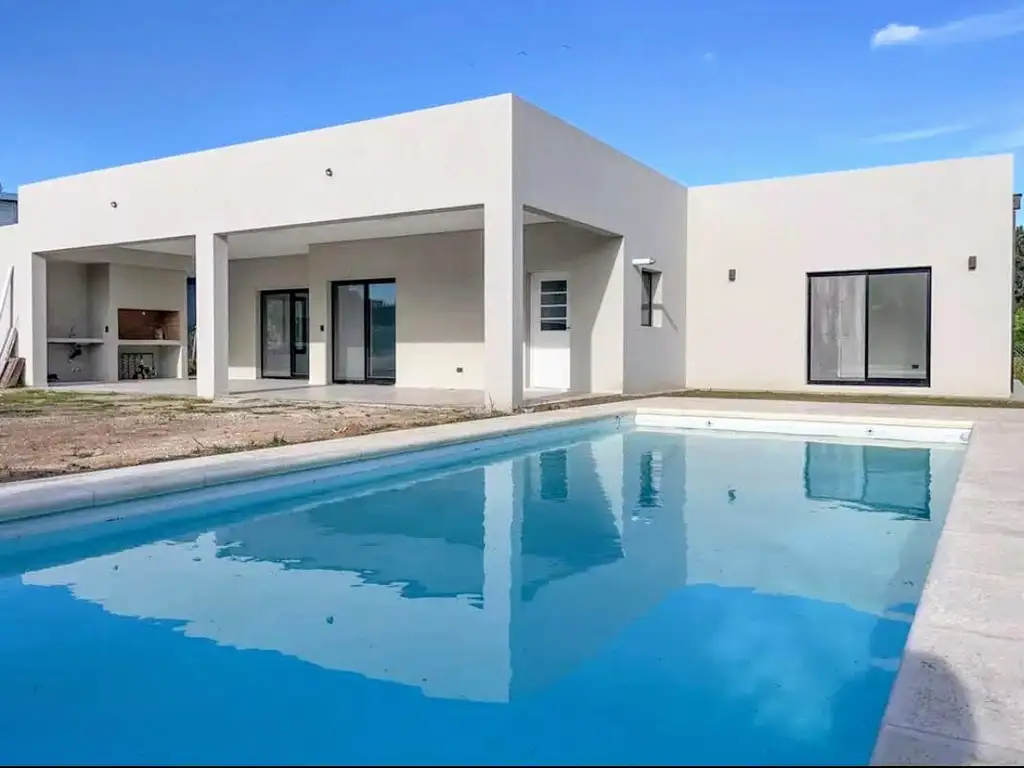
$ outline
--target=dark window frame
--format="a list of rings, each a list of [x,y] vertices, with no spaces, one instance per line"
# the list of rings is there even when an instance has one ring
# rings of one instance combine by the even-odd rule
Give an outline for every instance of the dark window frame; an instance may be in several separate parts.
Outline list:
[[[539,277],[538,292],[538,319],[537,328],[541,333],[554,332],[565,332],[570,330],[570,316],[569,281],[568,276],[543,276]],[[564,317],[554,316],[545,316],[545,310],[559,309],[564,308]],[[565,296],[564,301],[545,304],[544,296]],[[545,291],[545,284],[562,284],[555,289]]]
[[[186,321],[187,327],[190,332],[195,330],[197,324],[196,291],[196,277],[187,277],[186,282]]]
[[[300,380],[309,378],[308,367],[310,340],[310,300],[308,288],[291,288],[289,289],[269,289],[260,291],[258,313],[260,326],[259,333],[259,377],[263,379],[286,380]],[[289,375],[268,375],[263,372],[266,337],[266,297],[274,295],[289,295],[290,316],[286,319],[289,324],[289,367],[290,371]],[[294,319],[295,321],[294,307],[298,298],[302,298],[306,307],[303,344],[307,358],[307,371],[304,375],[297,370],[296,358],[303,353],[298,348],[299,342],[295,338]]]
[[[397,278],[375,278],[373,279],[337,280],[330,283],[330,296],[329,305],[331,330],[329,362],[330,366],[330,381],[335,384],[358,384],[395,386],[397,378],[397,360],[396,363],[396,376],[369,376],[371,348],[371,302],[369,294],[371,285],[396,285],[396,353],[397,351]],[[336,378],[336,338],[338,331],[337,313],[334,304],[336,297],[336,287],[359,285],[363,290],[363,335],[364,377],[360,379]]]
[[[921,267],[824,271],[807,273],[805,322],[806,326],[805,348],[806,380],[809,385],[838,386],[878,386],[927,388],[931,386],[932,339],[932,267]],[[925,314],[926,331],[925,342],[925,374],[923,378],[877,377],[868,376],[870,360],[870,278],[875,275],[922,274],[927,278]],[[865,276],[864,351],[864,376],[859,379],[816,379],[812,377],[811,353],[812,339],[812,308],[813,282],[815,278],[842,277],[852,277]]]
[[[641,327],[654,327],[654,297],[656,286],[656,273],[652,270],[645,269],[641,271]]]

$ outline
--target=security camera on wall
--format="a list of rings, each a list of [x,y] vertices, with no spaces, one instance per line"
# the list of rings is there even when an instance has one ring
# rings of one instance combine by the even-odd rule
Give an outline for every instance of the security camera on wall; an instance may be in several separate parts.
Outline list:
[[[655,264],[656,260],[653,258],[637,258],[632,260],[632,266],[650,266]]]

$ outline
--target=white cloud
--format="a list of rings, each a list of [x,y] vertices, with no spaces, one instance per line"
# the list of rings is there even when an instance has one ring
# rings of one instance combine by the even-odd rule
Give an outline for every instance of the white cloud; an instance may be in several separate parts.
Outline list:
[[[960,123],[953,125],[945,125],[893,133],[884,134],[873,137],[871,141],[875,143],[901,143],[925,140],[964,131],[969,127]]]
[[[1000,12],[976,15],[957,20],[936,27],[923,27],[892,22],[874,33],[870,42],[873,48],[896,45],[919,44],[949,44],[984,41],[1010,36],[1024,32],[1024,7]]]
[[[873,35],[871,43],[872,47],[903,44],[911,42],[920,37],[923,31],[920,27],[912,25],[903,25],[895,23],[890,23],[878,31]]]

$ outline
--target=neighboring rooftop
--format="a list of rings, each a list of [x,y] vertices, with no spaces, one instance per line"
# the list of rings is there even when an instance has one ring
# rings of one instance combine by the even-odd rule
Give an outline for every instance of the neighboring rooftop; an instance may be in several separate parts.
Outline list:
[[[16,193],[10,192],[5,192],[0,189],[0,226],[18,223],[18,197]]]

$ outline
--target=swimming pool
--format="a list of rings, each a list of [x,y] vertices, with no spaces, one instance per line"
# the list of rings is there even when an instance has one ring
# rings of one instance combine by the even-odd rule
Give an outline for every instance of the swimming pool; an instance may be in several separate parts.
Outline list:
[[[648,429],[615,419],[533,432],[475,450],[446,449],[394,464],[369,462],[362,474],[326,469],[106,507],[97,523],[22,525],[23,536],[0,535],[0,675],[0,761],[35,763],[707,763],[867,764],[962,460],[963,446],[894,445]]]

